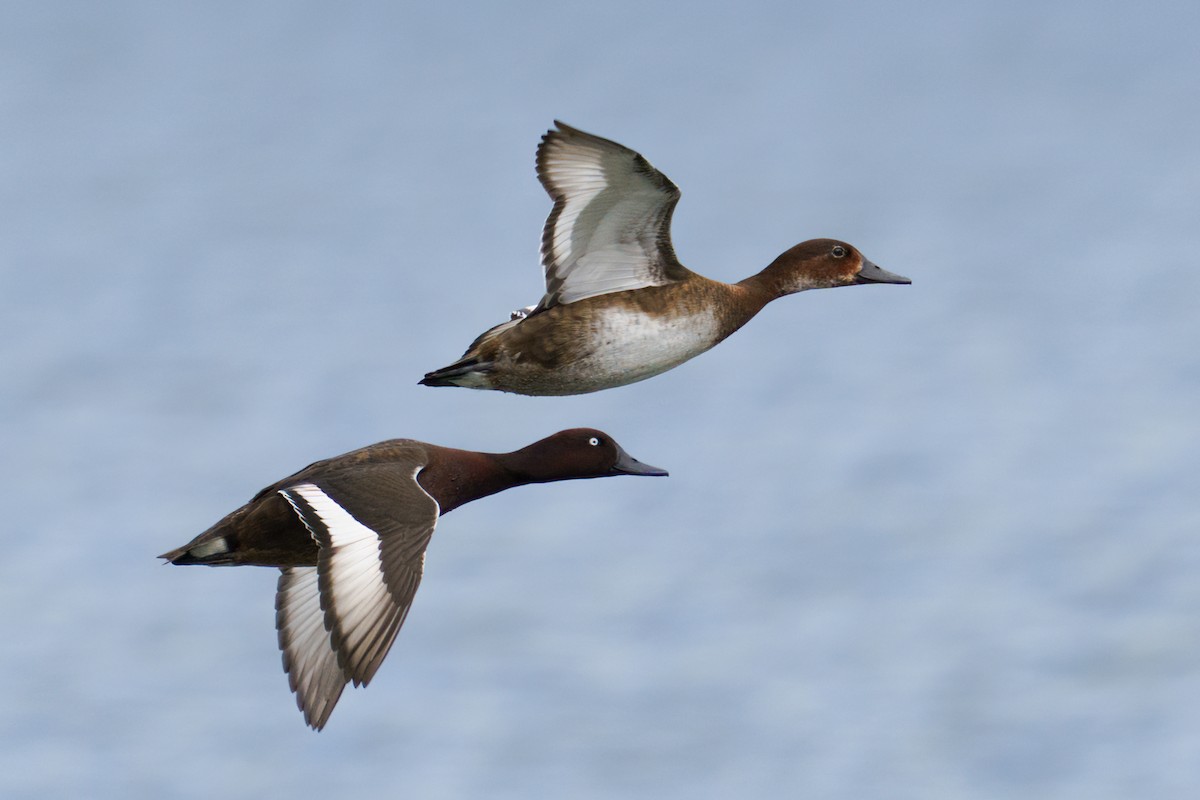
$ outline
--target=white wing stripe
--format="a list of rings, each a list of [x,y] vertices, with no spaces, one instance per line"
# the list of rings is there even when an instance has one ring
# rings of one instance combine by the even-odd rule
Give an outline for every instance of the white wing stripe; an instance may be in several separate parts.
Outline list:
[[[408,579],[412,589],[400,592],[404,600],[394,597],[385,576],[379,535],[356,519],[318,487],[312,484],[302,484],[289,489],[304,499],[317,515],[325,530],[317,538],[328,545],[322,547],[321,601],[325,616],[324,620],[343,671],[357,684],[368,683],[392,643],[420,577],[419,564],[415,566],[415,575]],[[399,573],[392,580],[403,580]]]
[[[283,492],[293,491],[300,495],[310,505],[320,518],[327,530],[329,538],[329,544],[335,548],[359,543],[363,540],[377,541],[378,537],[376,533],[359,522],[317,487],[312,484],[301,484]]]
[[[384,579],[378,535],[361,523],[314,485],[303,484],[293,488],[315,511],[327,529],[329,538],[329,577],[322,585],[327,588],[325,601],[326,625],[333,633],[339,651],[339,663],[353,675],[362,675],[363,666],[374,657],[375,648],[369,646],[379,625],[386,627],[392,602]],[[336,640],[338,631],[343,639],[339,644]]]
[[[289,681],[308,723],[318,729],[324,725],[347,682],[366,686],[390,649],[421,579],[424,551],[437,520],[437,504],[414,480],[422,467],[416,467],[410,476],[422,506],[428,501],[432,518],[427,523],[405,522],[386,516],[378,522],[380,532],[366,526],[316,484],[304,483],[279,490],[319,545],[317,566],[283,569],[276,602],[280,646]]]

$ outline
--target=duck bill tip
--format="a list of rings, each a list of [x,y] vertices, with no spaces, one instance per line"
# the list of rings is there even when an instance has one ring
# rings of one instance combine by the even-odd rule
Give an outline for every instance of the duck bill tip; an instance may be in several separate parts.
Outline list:
[[[871,284],[876,283],[910,285],[912,280],[904,276],[884,270],[865,258],[862,267],[854,279],[855,284]]]
[[[639,476],[665,477],[670,475],[667,470],[643,463],[623,453],[612,469],[612,474],[619,474]]]

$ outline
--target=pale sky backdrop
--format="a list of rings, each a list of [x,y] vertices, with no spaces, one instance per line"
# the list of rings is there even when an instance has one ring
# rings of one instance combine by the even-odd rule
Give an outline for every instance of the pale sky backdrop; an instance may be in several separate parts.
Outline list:
[[[3,502],[0,796],[27,797],[731,798],[1197,798],[1200,782],[1200,4],[1188,2],[658,3],[251,3],[12,2],[0,5],[0,443]],[[652,381],[584,397],[542,399],[416,386],[422,374],[457,357],[476,334],[541,296],[537,246],[549,203],[533,174],[534,147],[555,117],[639,150],[683,189],[673,232],[681,261],[703,275],[737,281],[807,237],[841,237],[914,284],[813,292],[783,299],[714,351]],[[274,570],[165,567],[153,556],[186,541],[269,483],[314,460],[395,435],[480,450],[508,450],[576,424],[599,427],[672,476],[525,487],[461,508],[441,521],[412,614],[371,688],[347,692],[323,734],[306,729],[287,689],[273,633]]]

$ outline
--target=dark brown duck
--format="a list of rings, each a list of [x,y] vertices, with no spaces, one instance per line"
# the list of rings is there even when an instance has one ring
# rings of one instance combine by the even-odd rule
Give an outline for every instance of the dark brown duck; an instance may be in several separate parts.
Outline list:
[[[266,488],[189,543],[160,556],[171,563],[222,566],[253,565],[281,568],[276,597],[276,623],[285,672],[307,724],[318,730],[325,725],[346,684],[367,685],[388,652],[409,609],[423,573],[424,555],[440,515],[473,500],[524,484],[623,475],[666,476],[667,472],[632,459],[608,434],[592,429],[565,430],[514,452],[497,454],[460,450],[404,439],[385,441],[316,463]]]

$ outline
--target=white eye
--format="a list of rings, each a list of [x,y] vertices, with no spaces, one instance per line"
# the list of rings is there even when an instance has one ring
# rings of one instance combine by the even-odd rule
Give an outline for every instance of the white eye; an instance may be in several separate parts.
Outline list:
[[[591,437],[589,440],[589,445],[594,446],[599,446],[600,440],[596,437]]]
[[[832,255],[836,258],[843,258],[846,254],[846,250],[842,246],[838,245],[832,248]]]

